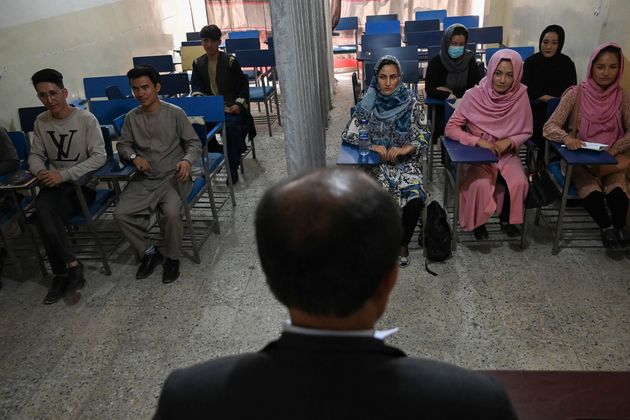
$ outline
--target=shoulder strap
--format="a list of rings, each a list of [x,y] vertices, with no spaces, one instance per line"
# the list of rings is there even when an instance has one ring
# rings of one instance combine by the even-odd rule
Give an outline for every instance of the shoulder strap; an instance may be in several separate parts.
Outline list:
[[[576,138],[577,132],[577,119],[579,112],[580,103],[581,97],[581,87],[578,83],[577,88],[575,103],[573,109],[571,120],[571,134],[570,134],[572,138]]]

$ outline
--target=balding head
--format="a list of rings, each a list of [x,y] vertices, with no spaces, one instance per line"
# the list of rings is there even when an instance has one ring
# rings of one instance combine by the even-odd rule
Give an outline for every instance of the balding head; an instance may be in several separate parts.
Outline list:
[[[401,239],[401,225],[398,207],[389,195],[367,175],[357,170],[337,169],[325,169],[314,171],[282,182],[268,190],[258,205],[256,216],[256,233],[259,256],[271,290],[282,304],[314,315],[347,316],[359,309],[374,293],[386,275],[396,265]]]

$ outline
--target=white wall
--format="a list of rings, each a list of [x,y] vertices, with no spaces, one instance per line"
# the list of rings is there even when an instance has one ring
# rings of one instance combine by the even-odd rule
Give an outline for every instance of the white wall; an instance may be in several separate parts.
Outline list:
[[[86,77],[125,74],[132,66],[132,57],[141,55],[170,54],[185,38],[185,33],[193,30],[188,0],[65,0],[61,1],[37,0],[32,1],[12,0],[2,0],[2,12],[0,22],[0,95],[3,104],[0,110],[0,124],[8,129],[20,129],[16,110],[21,107],[42,105],[35,96],[29,77],[41,68],[54,68],[62,72],[71,97],[84,97],[82,79]],[[205,21],[205,9],[202,16],[196,16],[195,21],[200,22]],[[194,0],[197,4],[202,0]]]

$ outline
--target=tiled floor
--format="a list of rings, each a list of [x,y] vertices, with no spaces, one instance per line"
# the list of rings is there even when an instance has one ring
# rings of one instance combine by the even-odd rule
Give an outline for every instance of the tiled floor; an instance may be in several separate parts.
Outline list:
[[[267,290],[256,254],[252,217],[257,202],[266,188],[286,174],[282,130],[274,126],[275,137],[266,136],[266,128],[260,125],[257,139],[258,161],[246,160],[246,172],[237,188],[237,207],[222,210],[221,235],[212,234],[203,247],[201,265],[184,260],[181,279],[171,285],[162,285],[159,271],[146,280],[135,281],[136,262],[127,248],[115,254],[112,277],[101,275],[97,262],[87,262],[88,285],[79,295],[50,306],[40,304],[50,279],[42,280],[34,266],[22,280],[4,278],[0,299],[0,418],[148,418],[153,413],[162,382],[170,370],[221,355],[257,350],[277,335],[287,314]],[[387,340],[412,355],[449,361],[469,368],[630,370],[630,259],[623,255],[610,257],[600,249],[564,249],[556,256],[551,256],[551,236],[542,228],[532,228],[532,245],[524,252],[512,245],[460,245],[451,260],[431,267],[440,274],[435,278],[425,272],[420,249],[411,250],[412,264],[402,271],[387,311],[378,327],[401,327],[399,332]],[[337,94],[328,132],[328,163],[334,165],[339,140],[352,100],[350,74],[340,74]],[[434,198],[440,198],[440,177],[433,187]]]

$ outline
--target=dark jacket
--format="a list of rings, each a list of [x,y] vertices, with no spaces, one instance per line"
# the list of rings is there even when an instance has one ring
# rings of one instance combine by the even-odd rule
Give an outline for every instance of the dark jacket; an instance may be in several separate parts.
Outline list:
[[[309,419],[390,418],[395,419],[422,418],[511,419],[516,417],[502,385],[496,379],[441,362],[407,357],[402,351],[386,345],[380,340],[367,337],[339,337],[311,336],[284,332],[278,340],[270,343],[261,352],[221,358],[173,372],[166,380],[159,401],[155,419],[238,418],[292,418]]]
[[[448,72],[442,63],[438,54],[429,62],[427,69],[425,84],[426,91],[428,96],[436,99],[443,100],[449,96],[448,92],[437,90],[437,87],[446,86],[446,80]],[[453,94],[458,98],[462,98],[466,90],[473,87],[478,84],[481,78],[479,68],[473,55],[470,60],[468,66],[468,71],[467,86],[464,88],[454,90]]]

